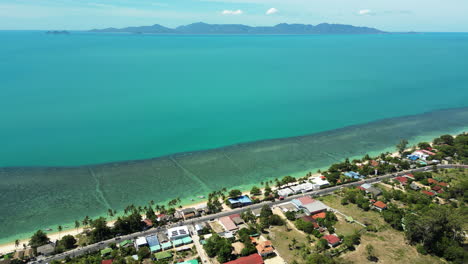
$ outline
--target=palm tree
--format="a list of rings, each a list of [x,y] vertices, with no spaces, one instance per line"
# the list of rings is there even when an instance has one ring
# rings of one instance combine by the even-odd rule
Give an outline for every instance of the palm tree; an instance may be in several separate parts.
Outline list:
[[[108,214],[111,218],[113,215],[113,210],[112,209],[108,209]]]
[[[58,228],[59,236],[59,240],[60,238],[60,234],[62,230],[63,229],[61,225],[59,225]]]
[[[151,200],[150,202],[150,206],[151,204],[152,206],[155,204],[154,200]]]
[[[17,238],[15,241],[15,248],[17,248],[19,246],[20,242]]]
[[[75,226],[77,233],[78,231],[79,226],[80,228],[80,222],[76,220],[75,221]]]

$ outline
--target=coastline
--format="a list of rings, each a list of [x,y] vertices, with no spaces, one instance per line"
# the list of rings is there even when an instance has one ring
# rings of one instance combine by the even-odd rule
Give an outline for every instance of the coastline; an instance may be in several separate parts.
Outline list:
[[[228,189],[237,188],[243,191],[248,191],[251,187],[255,185],[259,186],[259,182],[262,181],[271,180],[275,178],[279,178],[287,175],[296,176],[302,176],[309,171],[313,173],[318,169],[329,168],[327,167],[335,161],[331,161],[328,165],[319,167],[311,167],[304,171],[299,171],[287,173],[269,174],[271,176],[260,179],[252,183],[248,183],[243,185],[230,185]],[[432,131],[422,135],[417,135],[412,138],[408,138],[411,144],[413,144],[422,141],[426,141],[431,140],[435,137],[445,133],[441,133],[437,131]],[[383,152],[393,152],[393,145],[379,150],[369,151],[364,151],[364,154],[352,155],[348,156],[351,159],[356,158],[360,158],[367,153],[372,156],[374,156]],[[190,201],[189,199],[195,197],[180,197],[183,199],[183,203],[184,207],[191,206],[195,204],[203,203],[203,201]],[[0,245],[0,253],[7,248],[14,248],[14,242],[5,242]],[[69,228],[71,229],[60,231],[60,236],[70,233],[71,234],[77,231],[73,228]],[[448,132],[446,133],[454,134],[461,132],[466,131],[467,127],[459,128],[454,131],[450,131],[444,130]],[[30,236],[35,230],[32,232],[24,232],[24,236],[22,235],[18,236],[18,238]],[[12,241],[15,239],[11,236],[4,239],[8,241]],[[58,232],[54,232],[49,234],[54,237],[58,236]],[[90,216],[94,218],[101,216],[106,216],[101,214],[101,215]],[[73,226],[73,224],[65,224],[61,226]],[[20,247],[24,243],[20,242]],[[143,205],[142,203],[135,205]],[[212,189],[207,191],[214,191]],[[83,216],[87,214],[84,212]],[[56,228],[57,224],[53,226]],[[48,228],[47,226],[42,228]],[[174,196],[173,198],[178,196]]]

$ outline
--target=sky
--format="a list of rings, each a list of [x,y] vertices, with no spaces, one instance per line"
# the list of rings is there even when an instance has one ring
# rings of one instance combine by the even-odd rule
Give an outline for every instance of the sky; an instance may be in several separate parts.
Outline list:
[[[301,23],[306,24],[335,23],[374,27],[386,31],[455,32],[468,32],[468,0],[88,0],[0,0],[0,30],[29,30],[33,29],[50,30],[86,30],[96,28],[136,26],[159,24],[171,27],[197,22],[224,24],[233,23],[238,24],[270,26],[280,23]]]

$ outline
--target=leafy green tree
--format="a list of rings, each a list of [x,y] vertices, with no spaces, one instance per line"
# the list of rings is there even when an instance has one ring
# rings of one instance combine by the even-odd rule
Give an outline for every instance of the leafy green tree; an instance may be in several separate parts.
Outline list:
[[[89,236],[91,242],[94,243],[108,239],[112,237],[112,232],[109,226],[107,226],[107,222],[106,222],[105,218],[101,217],[91,222],[91,227],[92,229]]]
[[[29,244],[32,248],[36,248],[40,246],[44,245],[50,242],[50,240],[46,234],[41,230],[37,230],[30,239]]]
[[[140,247],[137,252],[138,258],[140,261],[144,259],[149,258],[151,256],[151,252],[149,248],[144,246],[142,247]]]
[[[68,250],[76,247],[77,240],[76,240],[74,236],[70,235],[66,235],[58,242],[58,246],[64,250]]]
[[[229,192],[229,197],[232,198],[236,198],[242,195],[242,192],[241,191],[237,189],[234,189]]]
[[[260,189],[258,187],[254,186],[253,186],[250,192],[251,195],[261,195],[262,193]]]

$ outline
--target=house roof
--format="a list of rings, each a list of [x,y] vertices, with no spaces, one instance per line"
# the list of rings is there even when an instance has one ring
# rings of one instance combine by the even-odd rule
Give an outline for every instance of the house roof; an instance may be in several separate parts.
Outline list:
[[[438,185],[445,187],[449,186],[448,185],[447,183],[443,182],[439,182]]]
[[[428,183],[433,184],[438,184],[440,183],[436,180],[432,178],[428,178]]]
[[[311,214],[317,213],[328,209],[328,207],[320,201],[317,200],[312,203],[303,206],[304,210],[305,209]]]
[[[435,194],[431,192],[423,190],[422,193],[423,193],[430,196],[434,196]]]
[[[435,191],[438,191],[442,189],[442,187],[438,185],[435,186],[431,188],[431,189]]]
[[[364,184],[362,184],[361,187],[365,189],[368,189],[372,186],[370,184],[366,183]]]
[[[403,184],[406,184],[408,182],[408,178],[400,176],[393,178]]]
[[[111,259],[109,260],[103,260],[102,259],[101,264],[112,264],[113,260]]]
[[[274,251],[274,249],[272,245],[271,241],[267,240],[268,241],[263,241],[259,243],[258,244],[256,247],[259,254],[266,254],[270,253]]]
[[[315,214],[311,217],[314,219],[324,218],[326,217],[326,213],[325,212],[322,212]]]
[[[224,264],[263,264],[264,262],[262,258],[259,254],[256,253],[245,257],[242,257],[232,261],[227,262]]]
[[[309,196],[304,196],[296,199],[303,205],[305,205],[310,204],[315,202],[316,201]]]
[[[55,245],[52,243],[48,243],[48,244],[38,247],[37,250],[38,253],[46,254],[50,254],[50,253],[54,252],[55,248]]]
[[[150,227],[153,226],[153,222],[149,219],[146,219],[142,221],[144,222],[146,226]]]
[[[409,173],[405,175],[408,176],[406,177],[413,178],[414,180],[414,175],[410,173]]]
[[[370,163],[371,166],[376,167],[379,165],[379,162],[375,161],[376,160],[371,160]]]
[[[219,221],[224,227],[227,231],[231,231],[236,230],[238,229],[236,225],[231,219],[229,216],[227,216],[219,218]]]
[[[386,204],[381,201],[378,201],[374,203],[374,207],[375,206],[381,209],[385,209],[387,206]]]
[[[327,240],[329,244],[333,245],[339,243],[340,241],[339,237],[338,237],[335,235],[327,235],[322,237]]]

